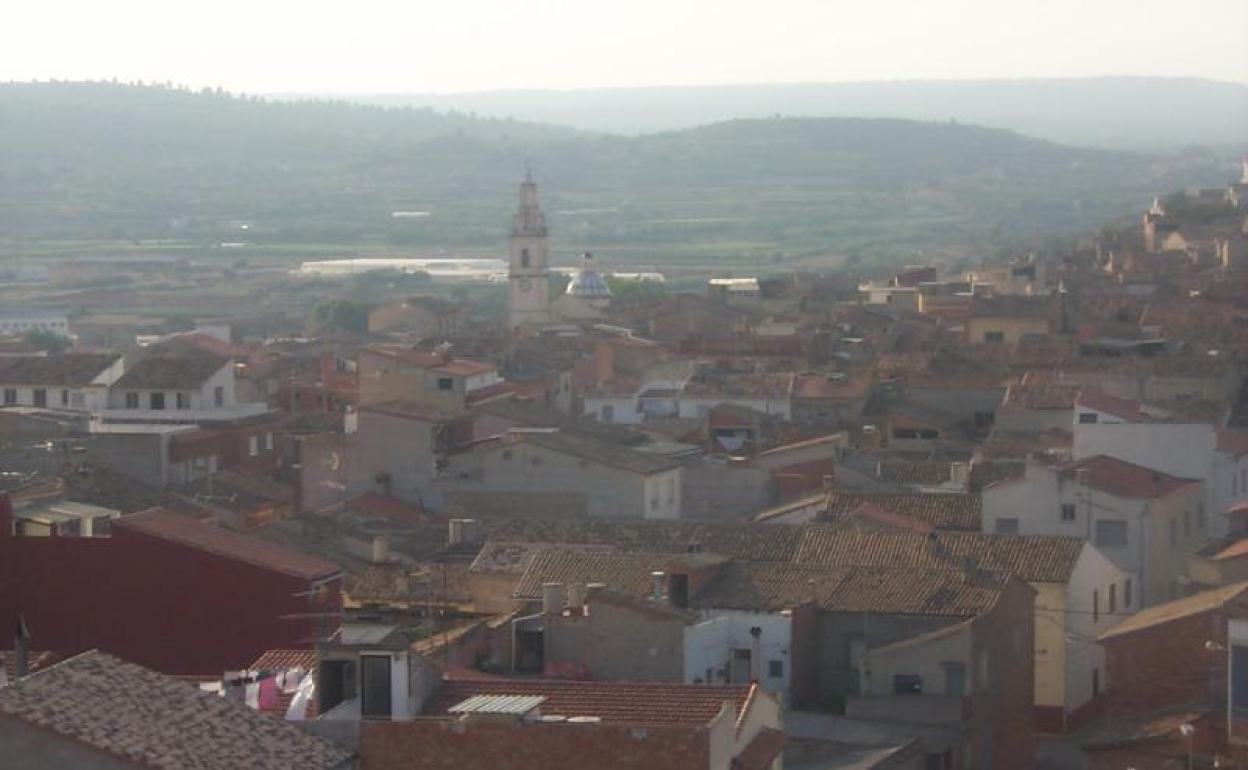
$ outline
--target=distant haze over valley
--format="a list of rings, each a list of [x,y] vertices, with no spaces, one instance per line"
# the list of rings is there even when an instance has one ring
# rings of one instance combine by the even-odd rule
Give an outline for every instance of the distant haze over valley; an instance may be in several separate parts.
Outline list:
[[[1069,144],[1116,149],[1165,150],[1190,145],[1235,145],[1248,141],[1248,85],[1189,78],[1108,77],[1079,79],[919,81],[622,88],[574,90],[507,90],[451,94],[336,94],[356,102],[394,106],[422,106],[569,126],[586,130],[630,134],[680,129],[736,118],[784,117],[877,117],[973,123]]]

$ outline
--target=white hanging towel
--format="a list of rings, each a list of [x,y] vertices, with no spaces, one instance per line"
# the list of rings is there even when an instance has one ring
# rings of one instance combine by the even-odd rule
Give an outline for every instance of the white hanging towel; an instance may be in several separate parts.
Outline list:
[[[304,721],[306,718],[308,705],[315,692],[315,682],[313,672],[308,672],[302,679],[286,713],[286,721]]]

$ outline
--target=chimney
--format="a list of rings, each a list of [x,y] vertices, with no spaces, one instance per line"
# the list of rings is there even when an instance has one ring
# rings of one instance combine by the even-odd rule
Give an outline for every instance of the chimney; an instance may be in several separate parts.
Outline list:
[[[582,614],[586,600],[586,585],[579,582],[575,582],[567,584],[567,605],[570,612],[577,615]]]
[[[751,664],[750,678],[752,683],[758,683],[760,679],[761,665],[761,639],[762,629],[758,626],[753,626],[750,628],[751,644],[751,651],[750,666]]]
[[[563,583],[549,582],[542,585],[542,613],[548,615],[553,615],[562,612],[565,604],[565,593]]]
[[[370,557],[370,561],[375,564],[381,564],[385,563],[389,560],[388,539],[387,535],[376,535],[372,538]]]
[[[30,633],[23,616],[19,614],[15,630],[14,648],[15,652],[15,679],[20,679],[27,675],[29,668],[29,645]]]

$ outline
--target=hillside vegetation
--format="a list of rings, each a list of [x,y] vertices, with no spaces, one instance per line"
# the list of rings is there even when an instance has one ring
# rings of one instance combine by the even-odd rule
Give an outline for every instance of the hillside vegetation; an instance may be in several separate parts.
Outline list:
[[[339,244],[344,251],[379,249],[418,254],[447,250],[498,252],[505,236],[517,181],[531,163],[551,219],[558,259],[590,247],[631,265],[813,263],[842,258],[866,261],[958,257],[1006,244],[1089,230],[1136,210],[1156,192],[1225,176],[1213,158],[1203,155],[1162,158],[1068,147],[979,126],[877,119],[815,118],[741,120],[637,137],[589,134],[558,127],[412,109],[387,109],[336,102],[272,102],[220,93],[109,84],[0,84],[0,257],[19,254],[33,242],[74,239],[171,239],[198,243]],[[419,217],[393,218],[394,211],[428,213]]]

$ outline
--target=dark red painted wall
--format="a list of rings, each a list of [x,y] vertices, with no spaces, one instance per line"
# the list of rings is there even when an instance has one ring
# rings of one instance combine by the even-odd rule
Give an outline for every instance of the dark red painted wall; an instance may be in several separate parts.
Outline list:
[[[225,670],[246,667],[262,651],[273,648],[311,648],[317,627],[316,619],[282,617],[311,611],[336,612],[342,606],[336,580],[315,605],[309,597],[296,595],[309,590],[305,580],[117,527],[108,538],[45,538],[12,536],[8,501],[0,495],[0,632],[8,636],[21,612],[32,634],[31,647],[68,655],[96,647],[127,660],[170,674],[219,674]],[[0,647],[12,645],[6,638]]]

